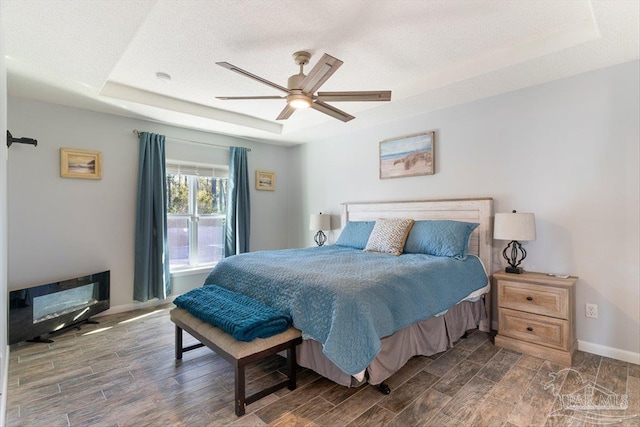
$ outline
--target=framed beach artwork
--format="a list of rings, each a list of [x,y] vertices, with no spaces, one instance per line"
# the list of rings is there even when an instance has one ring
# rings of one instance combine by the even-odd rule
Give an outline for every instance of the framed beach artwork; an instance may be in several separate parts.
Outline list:
[[[435,170],[434,159],[435,131],[428,132],[382,141],[380,143],[380,179],[394,178],[434,174]]]
[[[61,177],[91,179],[101,179],[102,165],[102,153],[98,151],[94,151],[68,148],[60,148],[61,173]]]
[[[275,173],[267,171],[256,170],[256,174],[255,178],[256,184],[256,190],[262,190],[275,191]]]

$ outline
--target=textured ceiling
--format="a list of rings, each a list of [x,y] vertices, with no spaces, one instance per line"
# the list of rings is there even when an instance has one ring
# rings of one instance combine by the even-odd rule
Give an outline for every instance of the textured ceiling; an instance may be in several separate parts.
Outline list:
[[[303,143],[346,133],[362,128],[600,68],[636,59],[640,56],[639,2],[635,1],[309,1],[219,0],[215,1],[161,0],[153,1],[3,0],[0,8],[10,94],[72,106],[283,144]],[[288,76],[299,72],[291,53],[303,49],[313,53],[307,72],[324,52],[344,61],[344,65],[322,86],[321,91],[393,90],[392,102],[353,102],[332,104],[357,117],[346,124],[312,109],[296,111],[288,121],[274,120],[285,105],[284,100],[221,101],[215,96],[282,95],[279,91],[215,65],[224,60],[285,87]],[[156,79],[156,72],[168,73],[172,78],[169,84]]]

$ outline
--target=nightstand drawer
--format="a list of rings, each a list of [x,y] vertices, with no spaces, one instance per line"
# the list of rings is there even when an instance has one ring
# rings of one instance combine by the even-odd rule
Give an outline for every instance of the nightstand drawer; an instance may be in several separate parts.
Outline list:
[[[563,320],[517,311],[506,309],[501,309],[499,315],[499,334],[531,343],[563,350],[569,350],[569,321]]]
[[[498,306],[507,308],[564,319],[568,319],[569,295],[568,289],[548,286],[535,285],[501,280],[498,283]]]

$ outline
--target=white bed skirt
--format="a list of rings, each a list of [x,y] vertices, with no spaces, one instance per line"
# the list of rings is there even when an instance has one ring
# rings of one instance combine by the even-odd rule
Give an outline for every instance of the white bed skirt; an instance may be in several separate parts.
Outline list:
[[[381,340],[382,349],[367,369],[369,384],[378,385],[398,370],[412,357],[418,355],[429,356],[446,350],[452,346],[467,330],[476,328],[481,320],[486,317],[484,308],[483,297],[474,302],[464,301],[451,308],[443,315],[425,320],[404,328]],[[301,366],[311,369],[323,376],[341,385],[348,386],[353,385],[352,376],[342,371],[322,353],[322,344],[314,340],[304,340],[302,344],[297,347],[297,363]]]

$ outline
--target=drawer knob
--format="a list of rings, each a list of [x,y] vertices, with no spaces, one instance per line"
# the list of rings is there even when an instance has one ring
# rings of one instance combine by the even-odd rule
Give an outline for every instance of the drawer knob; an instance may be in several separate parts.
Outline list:
[[[526,331],[533,332],[533,328],[531,327],[527,327],[526,329],[528,330]]]
[[[533,301],[533,297],[529,296],[525,298],[527,299],[525,300],[529,301]]]

